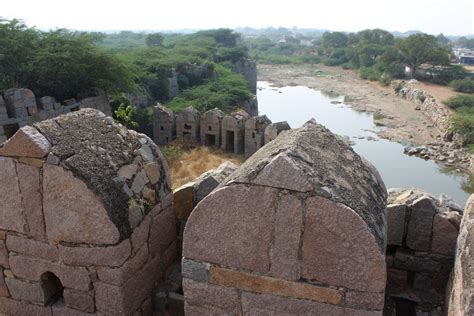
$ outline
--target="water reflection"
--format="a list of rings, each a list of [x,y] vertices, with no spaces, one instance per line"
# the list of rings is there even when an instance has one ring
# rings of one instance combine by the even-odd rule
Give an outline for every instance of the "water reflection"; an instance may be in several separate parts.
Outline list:
[[[384,128],[375,126],[372,113],[360,112],[351,109],[345,102],[349,103],[349,99],[336,95],[333,91],[319,92],[303,86],[276,88],[265,82],[259,82],[258,97],[260,114],[265,114],[274,122],[287,120],[292,128],[298,127],[311,118],[315,118],[317,122],[327,127],[333,132],[342,136],[347,136],[356,143],[353,147],[355,151],[364,156],[377,167],[387,187],[420,188],[436,195],[444,193],[450,196],[459,204],[463,206],[468,197],[468,192],[474,192],[474,184],[469,176],[454,169],[442,168],[432,161],[428,161],[415,157],[411,157],[403,154],[403,145],[395,142],[379,138],[375,132]]]

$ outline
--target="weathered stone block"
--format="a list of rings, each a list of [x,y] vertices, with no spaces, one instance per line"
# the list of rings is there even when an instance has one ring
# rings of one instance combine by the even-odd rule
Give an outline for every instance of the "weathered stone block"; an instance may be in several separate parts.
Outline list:
[[[4,241],[0,241],[0,267],[7,268],[9,268],[9,261],[8,252]]]
[[[360,309],[358,308],[365,309],[382,310],[385,302],[385,296],[383,292],[381,293],[362,292],[354,291],[347,291],[345,295],[345,305],[350,307]]]
[[[255,184],[260,185],[291,190],[295,191],[306,192],[313,190],[312,184],[308,181],[306,176],[302,172],[285,154],[281,154],[273,158],[273,159],[258,175],[252,182]]]
[[[195,182],[189,182],[174,191],[173,198],[173,203],[175,210],[177,219],[184,220],[188,219],[189,216],[194,207],[194,188]]]
[[[431,250],[432,252],[441,254],[450,255],[455,255],[457,239],[459,232],[458,228],[452,224],[449,220],[449,216],[444,214],[435,214],[433,222],[433,232]]]
[[[10,267],[16,277],[38,282],[41,280],[41,276],[46,272],[50,272],[56,275],[60,280],[63,286],[74,289],[85,291],[89,291],[90,281],[89,273],[85,268],[79,267],[72,267],[61,264],[48,261],[42,259],[26,257],[21,255],[10,255]]]
[[[86,292],[69,289],[64,289],[63,295],[65,304],[68,307],[73,309],[91,313],[95,311],[95,305],[94,301],[93,292]],[[53,314],[54,316],[54,311]]]
[[[43,316],[51,316],[51,308],[38,305],[28,304],[28,303],[15,300],[8,298],[0,297],[0,313],[3,313],[7,315],[30,316],[28,315]]]
[[[135,176],[134,181],[133,179],[131,190],[136,194],[137,194],[141,193],[147,183],[149,183],[149,179],[148,179],[146,174],[144,170],[140,170]]]
[[[418,256],[415,254],[411,254],[405,251],[397,251],[395,255],[394,264],[394,268],[400,269],[417,272],[429,272],[431,273],[439,271],[441,267],[440,263],[431,259],[427,256],[423,254]]]
[[[164,252],[168,247],[176,238],[176,220],[174,211],[172,206],[164,210],[153,218],[152,224],[150,228],[149,240],[149,244],[150,254],[154,256],[158,255]]]
[[[133,232],[130,240],[131,240],[133,252],[137,252],[148,240],[149,230],[150,230],[150,226],[152,219],[152,215],[149,213],[139,225]]]
[[[340,304],[342,300],[342,293],[338,290],[331,288],[313,285],[306,283],[285,281],[285,280],[256,275],[244,272],[222,268],[211,267],[210,274],[209,283],[227,287],[240,289],[240,290],[281,296],[302,299],[307,299],[318,302],[333,304]]]
[[[402,204],[392,204],[387,206],[387,211],[386,215],[387,223],[387,245],[396,245],[401,246],[403,241],[405,228],[406,205]]]
[[[3,179],[0,182],[0,227],[1,229],[14,231],[22,233],[27,233],[27,228],[22,201],[22,197],[21,197],[15,165],[13,159],[9,158],[0,157],[0,179]]]
[[[11,235],[6,239],[6,244],[9,250],[12,251],[29,256],[41,258],[56,261],[58,260],[58,252],[57,247],[52,245],[31,239]]]
[[[303,240],[303,277],[310,280],[314,280],[335,286],[342,286],[355,290],[373,292],[384,292],[386,277],[386,267],[384,255],[377,244],[373,235],[368,229],[367,224],[351,209],[341,204],[319,197],[312,197],[307,200],[307,212]]]
[[[51,145],[47,139],[35,128],[30,126],[26,126],[18,130],[13,137],[8,140],[2,148],[0,148],[0,155],[4,156],[15,157],[19,157],[42,158],[47,156],[51,149]]]
[[[156,184],[159,181],[160,177],[160,167],[156,162],[152,162],[144,165],[144,169],[149,180],[152,185]]]
[[[8,297],[9,295],[9,293],[6,284],[4,280],[4,277],[2,269],[0,269],[0,297]]]
[[[43,304],[47,302],[45,300],[46,298],[40,283],[27,282],[17,279],[6,278],[5,281],[9,290],[9,292],[12,298],[19,300],[38,303]]]
[[[276,216],[273,247],[271,254],[271,265],[270,274],[274,277],[295,281],[300,278],[300,271],[298,255],[302,232],[303,220],[303,207],[301,202],[297,197],[290,195],[282,195],[276,211]]]
[[[242,310],[244,315],[322,315],[341,316],[345,315],[356,316],[380,316],[380,311],[355,310],[350,308],[316,302],[307,300],[300,300],[263,294],[242,293]]]
[[[423,196],[413,202],[412,207],[411,215],[409,220],[407,236],[407,246],[413,250],[426,251],[430,251],[431,247],[431,239],[433,218],[436,212],[436,207],[433,200],[427,196]]]
[[[209,273],[210,265],[209,263],[203,263],[194,261],[189,259],[183,258],[182,261],[182,274],[183,278],[187,278],[194,281],[199,282],[208,282]]]
[[[398,289],[399,291],[404,290],[406,290],[408,286],[408,273],[407,271],[391,268],[387,270],[387,281],[388,289]]]
[[[264,273],[268,272],[270,265],[270,259],[269,254],[271,246],[273,230],[273,224],[275,216],[273,202],[276,198],[278,190],[264,187],[248,187],[244,185],[235,185],[215,191],[199,204],[193,212],[187,224],[183,245],[183,256],[200,261],[216,263],[231,267]]]
[[[186,316],[200,316],[204,315],[209,316],[220,316],[228,314],[224,311],[220,309],[213,307],[207,307],[194,306],[189,304],[185,302],[185,308],[184,306]]]
[[[116,246],[100,247],[70,247],[59,245],[59,253],[62,261],[68,265],[89,266],[91,265],[100,266],[120,267],[128,259],[131,253],[131,245],[130,240],[127,239]]]
[[[64,301],[64,299],[61,299],[55,303],[51,308],[52,316],[91,316],[95,314],[93,314],[84,312],[74,309],[67,307]]]
[[[214,285],[196,282],[188,279],[183,279],[183,289],[186,294],[186,302],[191,305],[200,306],[208,306],[217,308],[229,314],[238,314],[237,310],[240,306],[239,301],[239,294],[236,289],[223,287]]]
[[[148,247],[144,246],[136,253],[137,254],[126,262],[119,268],[112,268],[102,267],[98,268],[97,272],[100,281],[108,284],[115,285],[119,286],[123,284],[131,278],[134,277],[135,273],[139,270],[144,266],[148,259]]]
[[[43,206],[46,225],[46,231],[49,240],[70,242],[75,243],[100,244],[115,244],[119,239],[119,232],[117,228],[110,219],[99,197],[89,190],[85,183],[74,177],[72,173],[57,166],[46,164],[43,173],[43,191],[44,197]]]
[[[118,175],[126,179],[132,179],[133,177],[136,173],[138,169],[138,166],[135,164],[130,164],[121,167],[118,172]]]

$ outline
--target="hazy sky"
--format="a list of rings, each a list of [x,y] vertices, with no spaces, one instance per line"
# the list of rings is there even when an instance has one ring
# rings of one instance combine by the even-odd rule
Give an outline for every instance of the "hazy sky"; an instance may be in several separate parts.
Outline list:
[[[243,26],[258,27],[277,26],[307,28],[323,28],[342,31],[357,31],[362,29],[378,27],[392,31],[420,30],[432,34],[440,33],[457,35],[474,34],[474,0],[396,0],[392,1],[356,0],[349,1],[331,0],[318,1],[304,0],[269,1],[265,0],[237,0],[229,1],[195,0],[191,1],[175,0],[113,0],[3,0],[1,4],[0,17],[22,19],[30,26],[35,26],[42,29],[61,28],[88,30],[162,30],[192,28],[243,27]]]

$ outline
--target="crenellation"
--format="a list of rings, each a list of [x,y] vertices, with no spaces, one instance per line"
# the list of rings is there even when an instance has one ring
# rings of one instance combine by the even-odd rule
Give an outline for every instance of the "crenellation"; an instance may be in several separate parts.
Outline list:
[[[222,121],[225,115],[222,111],[217,108],[208,111],[202,115],[200,125],[201,130],[200,132],[201,140],[201,144],[206,146],[219,147],[221,146],[221,137]]]
[[[184,110],[176,116],[176,137],[178,140],[195,141],[199,142],[200,136],[200,112],[191,106]]]

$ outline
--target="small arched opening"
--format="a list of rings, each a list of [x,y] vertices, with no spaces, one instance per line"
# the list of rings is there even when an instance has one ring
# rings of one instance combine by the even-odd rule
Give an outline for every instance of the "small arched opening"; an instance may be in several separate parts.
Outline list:
[[[56,275],[51,272],[46,272],[41,275],[41,287],[43,291],[44,297],[45,306],[50,306],[55,304],[63,295],[64,286],[62,284],[60,280]]]

